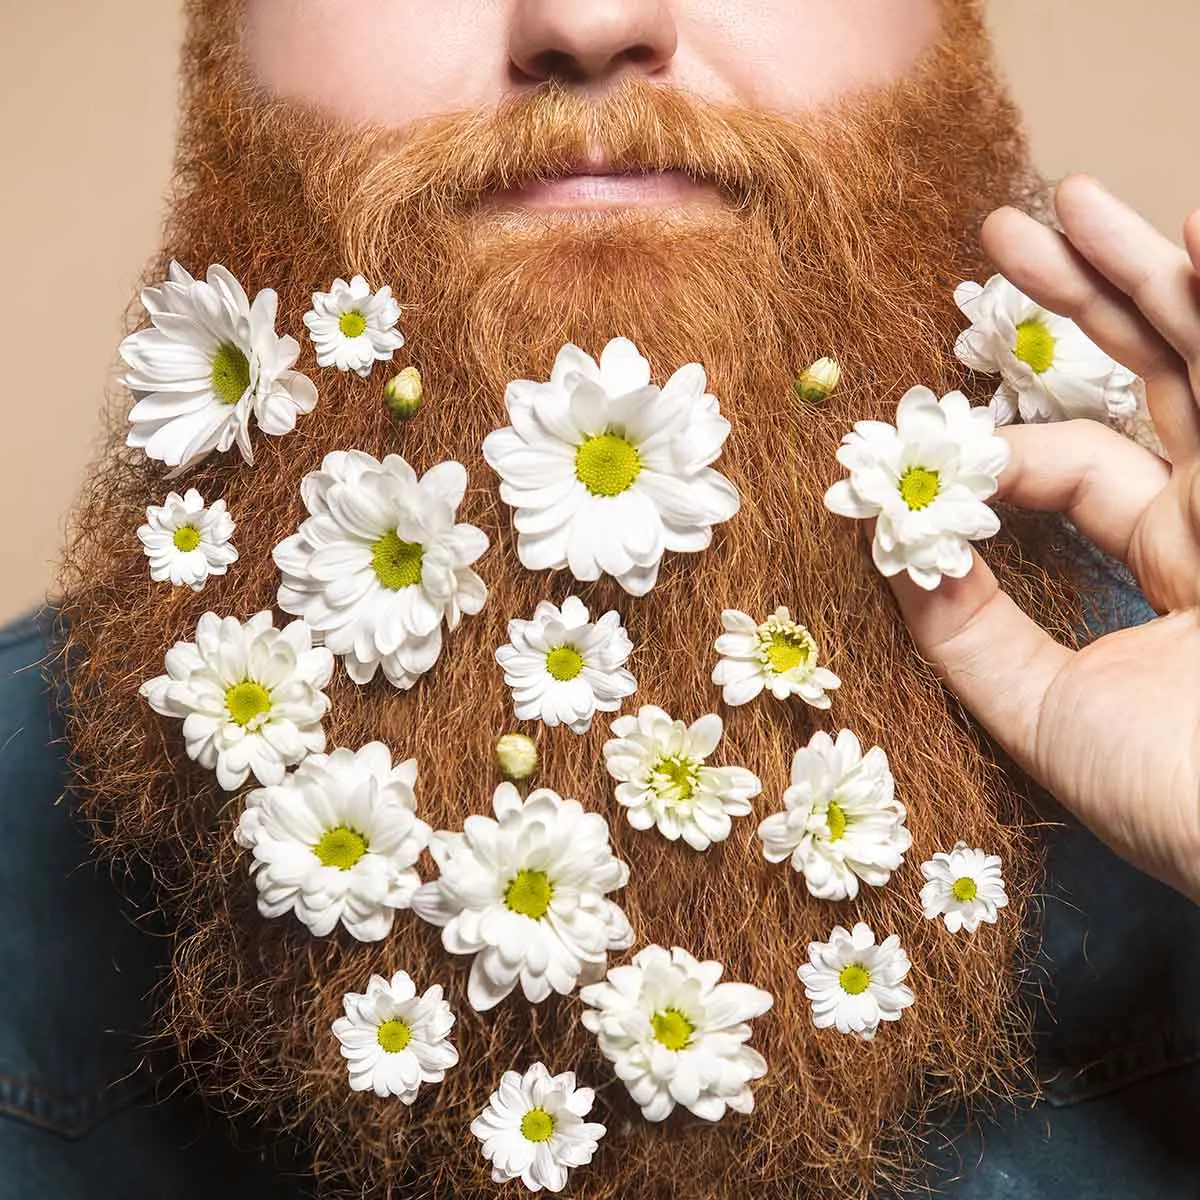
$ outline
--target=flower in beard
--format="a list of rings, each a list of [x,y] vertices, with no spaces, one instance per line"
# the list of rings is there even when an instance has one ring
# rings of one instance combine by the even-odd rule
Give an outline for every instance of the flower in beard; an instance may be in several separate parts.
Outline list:
[[[532,620],[511,619],[508,626],[511,642],[495,651],[497,660],[505,670],[505,681],[512,690],[516,718],[523,720],[541,720],[548,726],[564,724],[577,735],[589,731],[595,712],[616,712],[624,698],[636,691],[636,679],[624,666],[633,648],[618,612],[610,611],[592,623],[588,609],[577,597],[568,597],[560,609],[548,600],[538,604]]]
[[[698,552],[711,545],[713,525],[731,519],[741,503],[736,489],[712,467],[730,430],[713,395],[706,393],[706,374],[698,363],[684,366],[660,389],[650,384],[650,366],[630,340],[619,338],[607,343],[598,363],[574,345],[567,345],[558,353],[549,382],[513,381],[505,398],[512,426],[489,434],[484,443],[484,457],[501,478],[501,499],[514,507],[520,560],[530,571],[567,567],[580,582],[611,574],[630,595],[645,595],[654,586],[665,551]]]
[[[1024,422],[1042,422],[1084,418],[1100,420],[1132,416],[1138,408],[1141,384],[1135,375],[1104,352],[1072,321],[1042,308],[999,274],[982,286],[975,282],[963,282],[953,296],[961,311],[973,324],[956,339],[955,354],[971,370],[1002,377],[990,407],[997,424],[1009,424],[1019,415]]]
[[[175,585],[185,584],[195,591],[201,591],[209,577],[225,575],[229,565],[238,559],[238,553],[231,540],[235,525],[228,513],[224,500],[219,500],[206,508],[202,495],[195,489],[189,489],[183,497],[174,492],[169,493],[163,506],[147,506],[147,522],[139,527],[137,533],[150,564],[150,578],[157,582],[169,581]]]
[[[258,890],[259,912],[272,919],[292,911],[314,936],[329,935],[339,922],[360,942],[380,941],[391,931],[396,910],[408,908],[420,881],[415,864],[430,838],[430,828],[416,817],[415,783],[417,772],[415,759],[392,766],[390,750],[376,741],[355,752],[346,749],[311,756],[277,785],[250,792],[235,835],[239,844],[253,851],[252,875]]]
[[[982,849],[972,849],[959,840],[949,853],[935,853],[932,859],[922,864],[921,871],[927,881],[920,892],[925,918],[932,920],[942,916],[947,931],[954,933],[964,930],[974,934],[981,923],[995,924],[998,919],[998,910],[1008,904],[1000,856],[986,854]]]
[[[753,773],[739,766],[713,767],[705,762],[719,744],[724,726],[720,716],[709,714],[688,725],[655,706],[645,704],[635,716],[622,717],[612,723],[613,738],[605,743],[604,754],[608,772],[618,783],[614,796],[627,810],[628,822],[639,831],[656,827],[670,841],[681,839],[698,852],[730,836],[732,817],[748,815],[752,810],[751,799],[761,793],[761,782]]]
[[[973,562],[970,541],[993,536],[1000,528],[999,516],[984,502],[998,490],[998,477],[1009,461],[1008,442],[995,434],[993,417],[986,408],[972,408],[963,393],[953,392],[939,400],[928,388],[914,387],[901,399],[895,427],[879,421],[860,421],[844,438],[836,458],[852,475],[829,488],[824,501],[832,512],[857,519],[877,519],[872,549],[875,566],[887,578],[906,571],[915,584],[929,591],[937,588],[943,576],[959,579],[969,573]]]
[[[382,463],[363,451],[328,453],[319,470],[304,477],[300,492],[310,516],[273,551],[283,577],[277,600],[283,611],[303,616],[329,649],[342,658],[349,676],[360,685],[371,681],[380,667],[394,687],[408,689],[433,666],[442,651],[443,627],[456,630],[463,615],[479,613],[488,595],[483,581],[470,567],[488,547],[488,537],[474,526],[454,522],[467,485],[467,472],[457,461],[438,464],[419,478],[403,458],[390,454]]]
[[[438,984],[418,995],[411,977],[401,969],[390,980],[372,974],[365,993],[347,993],[343,998],[344,1015],[333,1022],[332,1029],[347,1063],[351,1090],[358,1092],[372,1090],[379,1097],[395,1096],[407,1106],[415,1102],[421,1084],[442,1082],[448,1069],[458,1063],[458,1052],[448,1039],[455,1018]]]
[[[499,1088],[490,1097],[487,1106],[471,1124],[471,1132],[481,1141],[484,1158],[492,1164],[493,1180],[499,1184],[519,1179],[529,1191],[561,1192],[566,1185],[570,1168],[589,1164],[607,1128],[603,1124],[584,1121],[594,1103],[593,1089],[576,1087],[576,1076],[570,1071],[552,1077],[544,1064],[538,1061],[523,1074],[513,1071],[504,1072]]]
[[[315,293],[312,298],[313,309],[303,317],[317,352],[318,364],[322,367],[334,367],[342,371],[354,371],[364,378],[369,375],[376,361],[391,361],[396,350],[404,346],[404,337],[396,327],[401,311],[388,286],[373,293],[363,275],[356,275],[350,283],[338,277],[328,293]]]
[[[748,1022],[766,1012],[774,1001],[769,993],[743,983],[720,983],[723,967],[718,961],[699,961],[683,949],[651,945],[638,953],[631,964],[610,969],[606,981],[583,988],[579,997],[590,1009],[580,1019],[586,1028],[597,1035],[600,1051],[609,1061],[648,1121],[663,1121],[679,1104],[703,1120],[718,1121],[728,1109],[745,1114],[753,1111],[754,1099],[749,1084],[766,1074],[767,1064],[759,1053],[746,1045],[752,1035]]]
[[[620,907],[605,897],[628,882],[628,867],[612,855],[607,824],[599,814],[585,812],[576,800],[564,800],[549,789],[534,790],[524,802],[514,785],[504,782],[493,793],[494,820],[478,814],[467,818],[462,833],[437,832],[429,846],[440,877],[418,888],[412,904],[419,916],[443,929],[442,942],[449,953],[473,955],[467,998],[478,1012],[493,1008],[520,984],[526,999],[537,1004],[554,992],[564,994],[604,973],[608,951],[629,948],[634,932]]]
[[[766,860],[779,863],[790,857],[793,868],[803,873],[810,894],[825,900],[854,899],[858,893],[860,879],[875,887],[885,885],[911,845],[904,807],[896,799],[894,781],[885,752],[876,746],[863,755],[858,739],[850,730],[842,730],[835,741],[823,730],[813,735],[807,747],[796,751],[791,770],[791,786],[784,792],[785,811],[769,815],[758,827]]]
[[[206,769],[215,769],[218,785],[229,791],[241,786],[251,772],[264,786],[282,783],[286,768],[325,748],[325,735],[321,724],[330,704],[322,688],[329,683],[334,659],[327,648],[312,646],[311,629],[300,619],[279,630],[273,627],[273,613],[264,610],[245,622],[207,612],[198,620],[195,642],[178,642],[165,654],[166,673],[142,684],[140,693],[157,713],[182,720],[187,755]]]
[[[143,290],[142,299],[152,325],[124,339],[119,350],[127,368],[123,382],[139,397],[130,412],[127,445],[144,449],[148,457],[172,467],[188,466],[214,450],[224,452],[236,444],[246,462],[254,462],[248,427],[252,417],[266,434],[281,435],[294,430],[297,414],[311,412],[317,401],[316,389],[308,378],[292,369],[301,351],[295,339],[274,333],[279,298],[271,288],[259,292],[252,305],[240,283],[221,265],[210,266],[205,281],[196,280],[176,262],[171,264],[167,282]]]

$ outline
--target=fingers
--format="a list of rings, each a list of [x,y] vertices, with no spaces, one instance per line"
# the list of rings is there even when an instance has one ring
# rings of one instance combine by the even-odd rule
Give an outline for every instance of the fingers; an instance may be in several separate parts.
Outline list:
[[[1023,508],[1061,512],[1104,553],[1127,562],[1130,542],[1145,511],[1170,480],[1170,468],[1163,460],[1118,433],[1094,421],[1078,420],[1061,423],[1007,427],[999,431],[1013,449],[1010,463],[1000,478],[998,497]]]

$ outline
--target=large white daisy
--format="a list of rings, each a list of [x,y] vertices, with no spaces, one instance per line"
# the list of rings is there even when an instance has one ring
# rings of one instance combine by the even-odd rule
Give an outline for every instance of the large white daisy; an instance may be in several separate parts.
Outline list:
[[[412,901],[415,912],[442,929],[443,946],[452,954],[474,955],[468,986],[468,1000],[478,1012],[493,1008],[520,984],[526,1000],[537,1004],[554,992],[564,994],[604,973],[609,951],[626,949],[633,943],[633,931],[621,907],[605,897],[628,882],[628,866],[613,856],[604,817],[584,811],[576,800],[564,800],[548,788],[535,790],[524,801],[511,783],[498,786],[493,797],[494,820],[478,814],[467,818],[462,833],[435,832],[429,849],[440,872],[438,879],[419,888]]]
[[[380,667],[394,687],[408,689],[433,666],[442,651],[443,629],[456,630],[464,614],[478,614],[486,599],[487,588],[471,566],[489,546],[487,536],[474,526],[454,522],[468,482],[465,468],[457,462],[441,462],[419,478],[404,458],[389,454],[382,463],[363,451],[352,450],[327,453],[320,469],[305,476],[300,491],[309,515],[297,533],[276,546],[273,557],[283,576],[277,599],[282,610],[304,617],[330,650],[342,657],[349,676],[359,684],[370,682]]]
[[[806,627],[792,620],[788,608],[781,606],[764,623],[757,623],[747,613],[731,609],[722,612],[723,634],[716,640],[715,649],[720,657],[712,675],[712,682],[723,687],[723,699],[730,707],[748,703],[766,689],[777,699],[784,700],[796,695],[814,708],[829,709],[831,701],[827,693],[840,687],[840,680],[833,672],[819,665],[819,654],[816,640]]]
[[[348,283],[342,278],[335,279],[330,291],[312,294],[313,309],[305,315],[304,320],[316,349],[318,364],[322,367],[335,367],[342,371],[354,371],[364,378],[369,375],[376,361],[390,361],[396,351],[404,345],[404,337],[396,327],[401,311],[388,285],[373,293],[363,275],[357,275]]]
[[[730,430],[714,396],[706,392],[706,371],[698,363],[681,367],[661,389],[650,384],[650,366],[629,340],[621,338],[608,342],[598,362],[570,343],[559,352],[549,382],[513,381],[504,397],[512,425],[487,436],[483,455],[501,478],[501,498],[514,508],[520,561],[530,570],[568,568],[579,581],[593,581],[608,573],[633,595],[644,595],[654,586],[665,551],[698,552],[710,546],[713,526],[731,518],[739,508],[738,491],[712,467]]]
[[[799,967],[798,972],[812,1006],[814,1025],[818,1028],[836,1027],[838,1031],[868,1040],[873,1039],[881,1022],[898,1021],[904,1009],[914,1003],[913,992],[902,982],[911,970],[911,964],[896,935],[889,936],[877,946],[870,926],[860,922],[850,932],[841,926],[834,927],[828,943],[814,942],[809,945],[809,962]]]
[[[965,842],[958,841],[949,853],[939,852],[921,866],[922,874],[927,881],[920,894],[925,917],[932,920],[942,917],[947,930],[953,934],[963,930],[973,934],[981,923],[995,924],[998,920],[998,910],[1008,904],[1000,856],[986,854],[982,849],[970,849]]]
[[[206,280],[196,280],[176,262],[171,263],[168,281],[142,291],[142,301],[152,325],[125,338],[119,350],[128,369],[123,380],[138,398],[129,415],[128,446],[142,448],[149,457],[174,468],[191,464],[214,450],[224,452],[236,444],[248,464],[254,461],[248,426],[252,417],[266,434],[283,435],[294,429],[298,414],[310,412],[317,402],[317,391],[309,379],[293,369],[301,348],[294,338],[274,332],[279,299],[271,288],[259,292],[252,305],[240,283],[221,265],[210,266]]]
[[[182,496],[175,492],[169,492],[163,505],[146,507],[147,522],[138,528],[137,533],[149,562],[151,580],[187,586],[196,591],[202,590],[208,578],[226,574],[229,565],[238,559],[238,553],[231,541],[235,526],[222,499],[206,507],[203,497],[196,489],[190,489]]]
[[[264,610],[244,622],[207,612],[198,619],[195,642],[177,642],[165,655],[166,673],[142,684],[140,693],[157,713],[182,720],[186,754],[206,769],[215,769],[218,784],[227,791],[240,787],[251,773],[263,785],[281,784],[286,768],[325,748],[322,721],[330,705],[323,690],[332,675],[333,659],[328,649],[312,646],[311,630],[303,620],[294,621],[281,629],[274,628],[272,612]]]
[[[587,1029],[597,1035],[599,1047],[648,1121],[662,1121],[679,1105],[705,1120],[719,1121],[728,1109],[749,1114],[755,1105],[750,1083],[766,1074],[767,1064],[760,1054],[746,1044],[752,1035],[748,1022],[768,1011],[773,1001],[770,994],[748,984],[719,982],[724,968],[716,961],[699,961],[683,949],[651,945],[638,953],[631,964],[612,968],[605,981],[583,988],[579,996],[589,1008],[580,1018]]]
[[[593,1089],[577,1087],[572,1071],[553,1076],[540,1061],[523,1073],[505,1071],[498,1089],[490,1097],[487,1106],[471,1124],[471,1131],[482,1143],[483,1156],[492,1166],[493,1180],[499,1184],[519,1179],[529,1191],[561,1192],[566,1185],[570,1168],[589,1164],[606,1129],[603,1124],[584,1121],[594,1103]]]
[[[406,1105],[412,1105],[422,1084],[440,1083],[460,1057],[447,1038],[456,1019],[437,984],[418,995],[410,975],[400,969],[389,979],[372,974],[365,993],[347,993],[343,998],[344,1015],[333,1022],[332,1030],[346,1059],[351,1090],[358,1092],[372,1090],[379,1097],[395,1096]]]
[[[973,324],[958,337],[954,351],[961,362],[975,371],[1002,377],[990,407],[997,424],[1008,424],[1019,416],[1025,422],[1044,422],[1077,418],[1106,419],[1132,416],[1138,408],[1141,384],[1136,376],[1101,350],[1074,322],[1040,307],[1001,275],[995,275],[983,286],[975,282],[962,282],[955,291],[955,302]]]
[[[850,730],[841,730],[835,742],[825,731],[819,731],[793,757],[790,787],[784,792],[785,811],[767,816],[758,829],[767,861],[780,863],[790,857],[793,868],[803,873],[810,894],[825,900],[853,899],[858,895],[860,879],[873,886],[884,886],[912,843],[904,807],[895,797],[894,781],[885,752],[876,746],[863,755],[858,739]]]
[[[508,626],[510,643],[496,650],[496,658],[505,671],[505,681],[512,690],[516,718],[523,720],[542,720],[548,727],[563,724],[579,735],[589,731],[595,712],[616,712],[624,698],[636,691],[636,678],[624,667],[633,647],[618,612],[610,611],[592,623],[588,609],[577,597],[567,597],[560,609],[548,600],[538,604],[532,620],[511,619]]]
[[[972,408],[963,393],[953,391],[940,400],[927,387],[914,387],[901,399],[895,427],[879,421],[860,421],[844,439],[836,457],[852,474],[829,489],[824,500],[831,512],[858,519],[877,518],[872,549],[875,566],[888,578],[905,571],[915,583],[929,591],[937,587],[943,576],[962,578],[972,566],[970,541],[993,536],[1000,528],[999,516],[984,502],[996,492],[999,476],[1010,459],[1008,442],[995,434],[992,414],[985,408]]]
[[[348,749],[310,756],[279,784],[250,792],[236,831],[237,843],[253,851],[251,871],[258,890],[258,908],[263,917],[274,918],[292,911],[314,936],[326,936],[340,922],[353,937],[366,943],[382,940],[391,930],[396,910],[408,908],[420,881],[415,865],[430,838],[430,828],[416,816],[415,782],[418,768],[414,759],[393,766],[388,747],[376,741],[355,752]]]
[[[760,779],[740,766],[713,767],[705,762],[716,749],[724,732],[721,717],[709,713],[688,725],[655,706],[645,704],[636,714],[619,718],[612,723],[613,736],[603,747],[607,771],[618,783],[614,796],[626,809],[629,823],[639,831],[656,827],[670,841],[681,839],[698,852],[729,837],[733,817],[748,815],[752,810],[751,800],[761,792]]]

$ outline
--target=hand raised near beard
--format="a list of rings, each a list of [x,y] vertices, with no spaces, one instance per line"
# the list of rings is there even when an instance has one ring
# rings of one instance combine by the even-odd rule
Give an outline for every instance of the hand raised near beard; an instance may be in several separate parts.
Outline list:
[[[1063,512],[1101,550],[1127,564],[1160,617],[1143,626],[1108,634],[1078,650],[1066,648],[1019,610],[978,555],[970,575],[927,594],[900,576],[893,585],[916,645],[960,700],[1025,770],[1123,857],[1200,902],[1200,210],[1189,217],[1181,250],[1087,176],[1074,176],[1059,186],[1056,200],[1061,234],[1008,207],[991,214],[983,229],[984,245],[1000,271],[1041,306],[1076,321],[1102,349],[1145,379],[1149,411],[1169,462],[1090,420],[1003,429],[1014,453],[1000,484],[1000,498],[1025,508]]]

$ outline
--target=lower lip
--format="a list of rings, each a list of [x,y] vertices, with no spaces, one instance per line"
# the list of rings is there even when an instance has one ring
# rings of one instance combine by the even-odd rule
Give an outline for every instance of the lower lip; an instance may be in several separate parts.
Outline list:
[[[711,203],[716,197],[715,188],[696,182],[682,171],[628,174],[581,174],[535,182],[500,194],[496,198],[500,206],[545,211],[572,211],[628,208],[677,207],[706,201]]]

